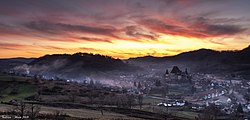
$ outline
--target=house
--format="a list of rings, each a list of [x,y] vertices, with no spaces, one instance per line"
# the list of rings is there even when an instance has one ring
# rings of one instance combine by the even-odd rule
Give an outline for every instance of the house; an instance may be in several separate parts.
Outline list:
[[[171,107],[179,107],[187,105],[186,104],[186,102],[182,100],[183,101],[174,100],[176,101],[162,102],[157,104],[157,106]]]
[[[201,92],[194,94],[194,98],[198,100],[206,100],[221,96],[227,93],[227,91],[223,89],[212,89],[212,90]]]

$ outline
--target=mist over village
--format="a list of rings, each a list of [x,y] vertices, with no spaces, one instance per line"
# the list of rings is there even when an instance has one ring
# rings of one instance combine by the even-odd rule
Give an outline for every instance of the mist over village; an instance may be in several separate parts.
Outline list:
[[[0,120],[114,120],[250,120],[250,40],[249,35],[250,21],[250,0],[222,0],[218,1],[212,0],[102,0],[35,0],[1,0],[0,5]]]

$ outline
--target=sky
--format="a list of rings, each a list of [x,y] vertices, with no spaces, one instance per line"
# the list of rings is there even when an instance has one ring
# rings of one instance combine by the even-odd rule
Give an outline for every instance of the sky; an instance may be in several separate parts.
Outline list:
[[[150,55],[159,57],[176,55],[182,52],[190,51],[204,48],[222,51],[223,50],[240,50],[250,45],[250,0],[0,0],[0,58],[25,57],[39,57],[48,54],[70,54],[78,52],[84,52],[111,56],[115,58],[126,59],[132,57],[146,56]]]

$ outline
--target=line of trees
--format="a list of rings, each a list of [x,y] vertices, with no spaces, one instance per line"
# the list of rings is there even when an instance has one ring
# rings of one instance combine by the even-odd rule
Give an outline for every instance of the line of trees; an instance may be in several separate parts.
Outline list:
[[[13,107],[12,114],[17,115],[22,120],[26,117],[24,116],[28,116],[31,120],[35,120],[36,118],[39,114],[41,108],[40,107],[40,106],[32,104],[26,104],[25,102],[21,101],[20,101],[16,103],[15,107]]]
[[[196,120],[216,120],[217,118],[221,113],[219,106],[217,106],[214,104],[210,104],[209,106],[205,107],[205,108],[202,113],[203,114],[199,114],[197,118],[196,116]],[[244,115],[244,112],[241,104],[238,104],[237,108],[236,108],[233,116],[232,114],[230,119],[237,120],[242,120]]]

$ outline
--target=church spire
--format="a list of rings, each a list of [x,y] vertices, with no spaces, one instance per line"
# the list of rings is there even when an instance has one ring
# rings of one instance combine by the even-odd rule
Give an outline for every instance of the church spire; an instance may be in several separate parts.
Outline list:
[[[185,70],[185,74],[188,74],[187,67]]]
[[[165,74],[169,74],[169,72],[167,68]]]

